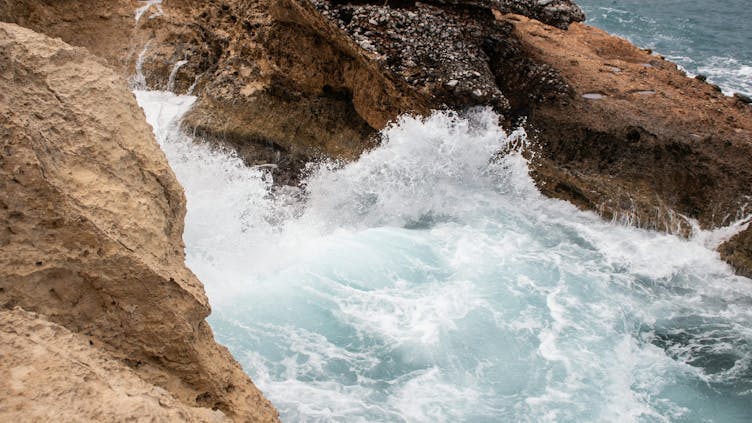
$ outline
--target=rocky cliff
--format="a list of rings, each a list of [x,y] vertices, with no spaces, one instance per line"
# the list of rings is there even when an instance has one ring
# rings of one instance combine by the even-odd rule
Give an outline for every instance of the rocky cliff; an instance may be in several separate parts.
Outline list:
[[[516,60],[534,63],[531,75],[516,71],[496,75],[502,90],[510,94],[511,117],[522,117],[538,143],[533,175],[543,193],[568,200],[583,208],[597,211],[607,218],[642,227],[688,235],[694,226],[709,229],[725,226],[748,216],[752,190],[752,169],[748,166],[752,155],[752,107],[737,97],[727,97],[716,87],[698,79],[688,77],[672,63],[597,29],[577,23],[563,31],[520,16],[498,14],[498,19],[514,27]],[[752,275],[749,258],[752,247],[749,230],[720,248],[722,255],[743,275]],[[553,89],[547,79],[535,75],[539,68],[555,69],[556,78],[565,89]]]
[[[210,311],[201,283],[185,266],[182,239],[185,197],[124,80],[86,51],[11,24],[0,24],[0,281],[0,326],[3,396],[0,400],[0,417],[8,422],[16,417],[78,421],[82,419],[120,421],[147,415],[155,419],[277,421],[276,413],[224,347],[218,346],[205,319]]]
[[[509,31],[496,23],[490,8],[523,13],[561,27],[585,18],[580,9],[569,0],[543,1],[478,0],[382,3],[293,0],[166,0],[132,13],[141,3],[124,0],[84,5],[76,1],[23,0],[14,6],[0,4],[0,20],[12,21],[87,48],[104,57],[125,76],[143,68],[143,80],[133,81],[152,88],[197,93],[200,99],[184,120],[185,129],[235,148],[249,164],[277,163],[276,181],[295,184],[300,169],[307,162],[322,156],[351,160],[373,145],[372,135],[401,113],[426,113],[431,109],[489,104],[504,112],[509,103],[498,88],[486,54],[489,37],[507,38]]]
[[[672,63],[599,30],[580,23],[585,15],[570,1],[507,1],[345,2],[322,0],[283,0],[268,3],[164,1],[164,11],[169,30],[155,33],[161,44],[171,46],[149,58],[154,62],[151,85],[158,86],[181,56],[175,52],[204,48],[202,73],[189,73],[196,56],[188,55],[183,86],[198,77],[199,102],[185,120],[185,127],[216,141],[230,144],[250,163],[277,163],[276,181],[293,184],[303,163],[320,156],[352,159],[373,145],[372,134],[401,113],[425,113],[432,109],[490,106],[503,115],[509,127],[523,123],[535,144],[533,175],[544,193],[629,224],[687,235],[695,227],[714,229],[746,216],[752,183],[748,162],[752,154],[752,108],[738,98],[726,97],[710,84],[688,77]],[[724,256],[740,273],[750,275],[748,234],[720,248]],[[200,17],[189,26],[178,23],[191,10]],[[183,34],[171,43],[167,34]],[[191,41],[200,38],[190,32],[200,33],[206,43]]]
[[[582,11],[569,0],[439,0],[390,2],[309,0],[191,0],[83,2],[72,0],[0,0],[0,20],[15,22],[87,49],[100,57],[122,78],[142,72],[133,85],[198,94],[199,100],[184,121],[185,128],[215,142],[234,147],[248,164],[275,163],[277,183],[296,183],[302,164],[321,156],[350,160],[374,145],[373,134],[401,113],[427,113],[432,109],[492,106],[509,126],[524,125],[533,140],[533,174],[542,192],[627,223],[687,235],[694,224],[709,230],[746,216],[751,193],[752,108],[741,99],[726,97],[710,84],[686,76],[670,62],[584,24]],[[216,347],[203,318],[209,312],[199,284],[181,264],[182,196],[155,145],[123,150],[122,139],[151,139],[141,117],[115,77],[89,79],[83,69],[103,66],[78,50],[56,47],[67,52],[36,57],[38,65],[12,66],[4,53],[2,102],[6,139],[39,140],[35,143],[8,144],[17,154],[4,153],[3,219],[3,258],[7,282],[0,295],[7,307],[18,305],[37,314],[10,310],[7,318],[33,322],[41,316],[50,331],[70,331],[72,344],[91,342],[122,368],[173,396],[179,405],[215,407],[229,415],[271,419],[275,416],[223,350]],[[741,273],[752,277],[752,228],[723,244],[718,251]],[[45,106],[38,115],[14,113],[38,101]],[[16,93],[33,79],[50,90]],[[63,142],[78,137],[92,141],[85,147]],[[170,306],[156,307],[154,298],[168,298]],[[69,103],[87,93],[90,103]],[[123,180],[149,181],[133,188]],[[117,109],[96,110],[112,101]],[[133,216],[157,216],[152,223]]]

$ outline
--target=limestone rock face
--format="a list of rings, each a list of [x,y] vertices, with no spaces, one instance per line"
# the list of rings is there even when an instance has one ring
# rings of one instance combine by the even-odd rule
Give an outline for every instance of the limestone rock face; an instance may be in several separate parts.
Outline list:
[[[507,38],[510,27],[498,24],[491,12],[492,8],[523,13],[560,26],[583,19],[580,9],[570,1],[433,0],[425,2],[330,2],[326,0],[263,0],[252,2],[225,0],[167,0],[133,13],[142,3],[125,0],[93,4],[75,1],[20,0],[14,3],[0,2],[0,19],[12,21],[90,49],[127,76],[141,69],[144,79],[132,81],[146,87],[184,92],[191,90],[200,97],[183,122],[186,129],[211,140],[230,145],[250,164],[274,163],[278,166],[274,176],[277,183],[294,183],[304,163],[322,156],[350,160],[374,145],[372,135],[401,113],[425,113],[434,108],[489,105],[505,113],[509,103],[497,86],[493,72],[489,69],[487,47],[496,48],[499,41]]]
[[[564,29],[568,28],[569,24],[576,22],[581,22],[585,20],[585,15],[581,8],[572,1],[568,0],[493,0],[491,7],[504,13],[512,13],[522,15],[532,19],[535,19],[546,24]]]
[[[16,307],[39,314],[35,317],[21,311],[5,312],[3,319],[17,319],[20,325],[36,325],[43,318],[53,323],[41,324],[40,343],[48,331],[59,332],[69,339],[58,346],[45,346],[33,360],[46,360],[56,354],[96,361],[93,368],[98,378],[91,395],[123,396],[124,391],[115,384],[106,389],[96,383],[125,374],[125,385],[160,387],[152,398],[168,398],[164,404],[173,404],[195,419],[222,416],[196,407],[220,410],[225,416],[239,420],[276,421],[276,413],[225,349],[217,344],[205,319],[210,310],[201,284],[185,266],[182,239],[185,199],[182,191],[124,80],[86,51],[11,24],[0,25],[0,253],[0,303],[5,309]],[[15,344],[8,357],[17,357],[29,341],[17,339],[24,329],[13,331],[6,321],[0,351]],[[38,368],[24,369],[2,360],[8,373],[40,372]],[[58,406],[83,406],[60,395]],[[59,363],[60,371],[74,364]],[[67,355],[66,344],[77,350]],[[94,352],[81,351],[87,343]],[[125,405],[129,400],[120,397],[117,402]]]
[[[127,77],[135,63],[142,44],[135,23],[135,11],[142,3],[130,0],[121,0],[94,2],[71,0],[0,0],[0,21],[15,23],[52,37],[63,39],[66,43],[76,46],[86,47],[91,53],[103,59],[120,74]]]
[[[229,2],[221,5],[211,2],[184,2],[198,17],[197,26],[218,52],[215,61],[198,79],[199,100],[182,121],[186,129],[215,140],[228,143],[238,150],[248,163],[275,163],[292,173],[274,175],[279,182],[289,182],[305,162],[323,156],[352,160],[371,145],[369,137],[396,115],[406,112],[428,110],[424,95],[413,93],[405,83],[382,70],[380,65],[316,11],[307,0],[256,1],[251,8],[241,2]]]

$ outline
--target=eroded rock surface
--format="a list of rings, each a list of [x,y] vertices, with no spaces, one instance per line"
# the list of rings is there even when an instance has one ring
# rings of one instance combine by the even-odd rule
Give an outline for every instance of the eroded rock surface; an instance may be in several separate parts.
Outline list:
[[[719,250],[723,259],[731,264],[736,269],[738,273],[752,279],[752,228],[748,228],[735,236],[720,246]]]
[[[49,322],[45,317],[16,308],[12,310],[0,310],[0,342],[2,353],[0,363],[0,389],[3,393],[0,403],[0,415],[4,421],[44,421],[67,422],[93,421],[104,422],[141,421],[224,422],[230,421],[222,412],[200,407],[190,407],[178,400],[166,390],[147,383],[130,367],[89,343],[88,337],[74,333],[62,326]]]
[[[195,407],[218,411],[238,421],[277,421],[276,413],[225,348],[217,344],[205,319],[210,310],[201,284],[185,266],[182,239],[185,197],[124,80],[86,51],[9,23],[0,25],[0,273],[0,305],[7,310],[16,306],[39,315],[34,317],[21,311],[3,312],[3,367],[10,375],[27,372],[41,374],[42,370],[21,368],[6,361],[21,356],[20,347],[37,345],[34,340],[20,340],[24,325],[39,326],[31,320],[46,319],[53,323],[40,325],[40,343],[49,331],[62,333],[61,346],[43,345],[33,360],[46,360],[57,354],[93,362],[92,372],[98,374],[87,397],[44,397],[60,407],[79,407],[94,413],[93,408],[80,402],[102,395],[117,397],[115,404],[129,404],[129,390],[120,387],[132,385],[138,393],[150,384],[157,393],[132,399],[137,407],[164,397],[164,416],[223,417]],[[33,414],[34,400],[3,409],[3,421],[26,410]],[[50,367],[52,374],[76,366],[74,362]],[[14,335],[6,320],[15,319],[21,325]],[[101,381],[112,377],[116,382],[108,388],[101,387]],[[83,343],[98,351],[89,353],[80,350]],[[55,383],[43,388],[54,394]]]
[[[510,127],[524,120],[538,147],[534,175],[542,191],[613,218],[644,227],[689,234],[689,219],[696,219],[702,228],[714,228],[740,218],[750,197],[750,106],[740,98],[727,98],[705,82],[688,78],[672,64],[581,22],[585,18],[578,6],[567,0],[444,0],[377,2],[368,1],[290,0],[245,2],[236,0],[165,0],[158,8],[147,9],[133,28],[128,30],[119,11],[133,10],[141,4],[122,0],[106,6],[94,5],[87,11],[71,0],[73,15],[42,0],[21,0],[46,12],[25,16],[25,21],[89,47],[131,71],[142,57],[145,86],[184,92],[192,88],[200,99],[184,121],[186,129],[235,148],[249,164],[276,163],[275,181],[296,184],[301,167],[308,161],[322,156],[351,160],[373,145],[372,135],[400,113],[427,113],[430,109],[490,106],[502,114]],[[117,55],[113,36],[101,42],[61,30],[73,26],[94,27],[93,15],[113,22],[110,31],[121,31],[125,54]],[[66,18],[51,24],[58,13]]]
[[[515,115],[525,117],[532,133],[540,143],[534,173],[543,193],[569,200],[585,208],[599,211],[607,218],[616,217],[642,227],[685,233],[691,228],[686,218],[696,219],[704,229],[723,226],[743,217],[752,194],[752,169],[748,166],[752,153],[752,108],[734,98],[725,96],[709,84],[687,76],[672,63],[635,47],[628,42],[586,25],[574,24],[564,31],[518,16],[507,15],[499,18],[515,25],[514,37],[519,40],[517,56],[553,70],[571,90],[570,94],[534,98],[529,95],[535,91],[550,92],[549,88],[534,85],[542,78],[526,77],[526,85],[501,72],[498,79],[503,92],[508,93]],[[513,95],[515,86],[524,88]]]
[[[498,48],[498,41],[508,37],[509,25],[501,25],[492,17],[491,8],[525,13],[561,27],[584,18],[580,9],[568,0],[530,0],[522,1],[478,0],[411,2],[329,2],[325,0],[235,1],[168,0],[143,9],[137,21],[133,11],[147,4],[125,0],[92,4],[70,1],[21,0],[15,3],[0,3],[0,19],[10,20],[85,47],[102,56],[127,76],[142,68],[144,79],[132,81],[147,87],[199,94],[199,100],[183,121],[187,130],[234,147],[249,164],[276,163],[275,181],[294,184],[304,163],[322,156],[351,160],[373,145],[372,135],[401,113],[426,113],[431,109],[446,107],[461,108],[476,105],[490,105],[502,113],[508,109],[508,101],[498,88],[489,65],[489,49]]]
[[[535,144],[533,175],[543,193],[570,201],[612,219],[642,227],[688,235],[696,221],[702,229],[716,228],[744,218],[752,193],[752,174],[747,164],[752,156],[752,108],[742,100],[724,96],[714,86],[686,76],[675,65],[600,30],[570,20],[567,31],[524,16],[504,13],[499,9],[485,9],[479,2],[472,8],[415,3],[401,9],[386,5],[338,3],[319,0],[316,6],[387,69],[429,100],[432,107],[442,104],[455,108],[483,105],[495,107],[510,126],[523,122]],[[750,273],[743,259],[750,249],[741,235],[734,240],[736,248],[725,247],[723,256],[742,273]]]
[[[93,54],[102,58],[120,74],[127,77],[135,62],[143,43],[136,30],[135,11],[144,3],[137,0],[124,0],[89,2],[74,0],[0,0],[0,21],[14,23],[34,30],[54,38],[60,38],[71,45],[85,47]]]

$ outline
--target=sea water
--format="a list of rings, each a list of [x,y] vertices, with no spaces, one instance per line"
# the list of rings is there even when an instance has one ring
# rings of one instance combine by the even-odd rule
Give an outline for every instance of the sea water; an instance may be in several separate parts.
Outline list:
[[[178,122],[196,98],[161,92],[135,92],[189,200],[184,233],[188,265],[204,283],[213,308],[210,322],[219,341],[228,347],[287,422],[748,422],[752,420],[752,281],[735,275],[712,248],[729,233],[698,233],[692,240],[608,223],[565,202],[543,197],[529,178],[527,161],[517,151],[526,142],[524,132],[505,133],[489,109],[464,114],[438,113],[424,119],[404,117],[382,132],[382,145],[350,164],[324,163],[311,167],[303,189],[275,189],[264,167],[247,168],[236,156],[195,142],[179,130]]]
[[[704,74],[709,81],[720,85],[726,94],[737,92],[752,96],[752,1],[743,0],[576,0],[587,14],[587,23],[621,36],[644,48],[650,48],[678,64],[692,75]]]

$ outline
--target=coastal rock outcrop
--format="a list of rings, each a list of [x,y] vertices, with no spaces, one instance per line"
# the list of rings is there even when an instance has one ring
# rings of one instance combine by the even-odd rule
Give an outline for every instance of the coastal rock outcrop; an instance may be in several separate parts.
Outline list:
[[[131,27],[123,20],[134,5],[125,0],[83,9],[76,1],[69,10],[42,0],[22,0],[40,13],[22,13],[0,2],[0,19],[14,19],[98,52],[127,74],[142,69],[144,86],[199,94],[198,102],[184,120],[185,129],[236,149],[248,164],[273,163],[276,183],[296,183],[304,163],[322,156],[350,160],[374,145],[373,134],[401,113],[426,114],[430,109],[490,106],[503,115],[509,127],[524,122],[537,146],[533,175],[544,193],[601,213],[606,218],[687,235],[695,224],[708,230],[742,218],[750,196],[750,106],[740,99],[726,97],[702,80],[689,78],[673,64],[581,22],[585,14],[569,0],[428,0],[424,2],[345,2],[325,0],[235,1],[164,0],[143,8],[137,20],[130,14]],[[111,23],[104,41],[82,35],[98,25],[94,16]],[[744,248],[723,254],[737,267]],[[77,26],[86,29],[77,35],[68,29]]]
[[[126,83],[101,61],[85,51],[12,24],[0,24],[0,255],[0,328],[3,392],[13,398],[0,399],[0,415],[4,421],[17,416],[50,416],[52,412],[39,407],[54,406],[55,417],[93,416],[95,420],[124,420],[147,412],[149,416],[200,421],[228,418],[240,421],[277,421],[277,414],[224,347],[217,344],[205,319],[210,311],[201,283],[185,266],[182,239],[185,197]]]
[[[0,21],[18,24],[54,38],[60,38],[69,44],[86,48],[93,54],[103,59],[120,74],[127,77],[136,60],[139,49],[143,45],[136,30],[134,11],[145,2],[122,0],[98,2],[35,0],[0,0]]]
[[[496,24],[491,8],[528,14],[560,27],[585,18],[580,9],[569,0],[544,1],[540,0],[521,1],[479,0],[411,2],[331,2],[324,0],[263,0],[255,2],[178,0],[144,3],[134,17],[138,4],[124,0],[104,4],[58,3],[41,0],[22,0],[14,5],[0,4],[0,19],[24,25],[100,54],[125,75],[141,72],[132,82],[147,87],[199,94],[197,103],[184,119],[184,128],[213,141],[232,146],[249,164],[274,163],[276,182],[295,183],[304,163],[322,156],[350,160],[374,145],[373,134],[401,113],[426,113],[432,109],[447,107],[462,108],[480,104],[491,105],[501,112],[507,111],[508,102],[495,83],[486,52],[490,37],[504,40],[510,28]],[[101,40],[91,35],[101,32]],[[75,33],[76,26],[86,30]]]
[[[502,113],[509,127],[523,123],[535,144],[533,175],[544,194],[564,199],[613,219],[642,227],[688,235],[696,225],[709,230],[743,218],[752,192],[752,174],[746,164],[752,155],[752,120],[749,106],[735,98],[726,97],[710,84],[686,76],[676,65],[595,28],[577,22],[583,16],[572,9],[566,15],[567,30],[538,21],[532,8],[523,9],[525,2],[510,2],[506,5],[475,3],[469,9],[466,3],[414,3],[402,7],[385,4],[343,3],[315,0],[316,7],[393,76],[423,95],[431,108],[489,106]],[[529,16],[508,13],[524,9]]]
[[[752,226],[736,235],[720,246],[719,250],[722,258],[733,266],[738,273],[752,279]]]
[[[191,90],[200,97],[183,122],[186,130],[235,149],[248,164],[272,164],[276,183],[295,184],[305,163],[323,156],[351,160],[374,145],[373,134],[401,113],[426,114],[430,109],[490,106],[502,115],[508,127],[524,123],[536,146],[533,175],[544,193],[601,213],[605,217],[644,227],[688,235],[695,224],[708,230],[742,218],[750,196],[750,106],[739,99],[724,96],[708,83],[688,77],[673,64],[595,28],[579,23],[585,18],[578,6],[567,0],[430,0],[423,2],[345,2],[325,0],[236,1],[165,0],[142,9],[138,19],[125,14],[135,6],[124,0],[83,8],[76,1],[67,9],[42,0],[21,0],[41,12],[14,18],[103,54],[126,75],[141,69],[144,86],[181,92]],[[106,36],[102,41],[70,32],[70,27],[92,28],[102,24],[93,18],[112,22],[108,31],[120,32],[120,37]],[[746,249],[738,247],[723,254],[739,269]],[[0,17],[7,20],[14,13],[6,6]]]
[[[525,125],[533,142],[533,175],[543,194],[571,201],[582,208],[596,211],[606,218],[637,226],[688,235],[697,227],[710,230],[746,218],[752,191],[752,173],[747,165],[752,155],[752,107],[737,98],[727,97],[711,84],[687,76],[676,65],[605,32],[580,23],[578,14],[569,14],[567,30],[497,8],[444,6],[416,3],[403,9],[386,5],[339,3],[317,0],[317,7],[387,70],[426,97],[431,107],[491,106],[503,115],[508,126]],[[742,274],[749,274],[749,236],[742,234],[721,248],[722,255]]]
[[[184,128],[210,141],[234,148],[248,164],[273,163],[275,182],[295,184],[305,163],[320,157],[350,160],[375,145],[374,134],[401,113],[429,114],[430,109],[492,107],[508,127],[524,125],[531,139],[532,174],[542,192],[631,225],[688,235],[694,228],[713,229],[748,216],[752,191],[752,108],[744,97],[726,97],[710,84],[688,77],[672,63],[581,22],[583,12],[569,0],[440,0],[391,2],[308,0],[188,0],[91,2],[36,0],[0,0],[0,17],[89,50],[95,56],[13,25],[0,24],[0,346],[0,388],[10,394],[0,402],[2,419],[39,418],[117,420],[146,415],[155,419],[195,421],[277,421],[277,414],[225,349],[217,344],[205,319],[210,310],[200,283],[185,266],[181,237],[186,204],[183,194],[123,80],[130,76],[132,86],[193,93],[200,97],[183,122]],[[752,228],[748,228],[721,245],[718,252],[742,274],[752,278]]]
[[[519,60],[534,64],[533,68],[554,69],[557,79],[570,88],[568,95],[561,95],[543,78],[521,73],[518,67],[496,74],[500,87],[510,100],[512,118],[524,118],[530,133],[538,142],[533,174],[544,194],[565,199],[586,209],[596,210],[604,216],[642,227],[686,234],[697,224],[705,230],[727,225],[747,216],[752,194],[752,169],[748,166],[752,153],[752,108],[732,97],[727,97],[710,84],[687,76],[674,64],[596,28],[576,23],[564,31],[521,16],[498,14],[499,19],[514,25],[514,38],[518,40],[511,61]],[[726,254],[727,259],[743,253],[736,248],[737,255]]]

